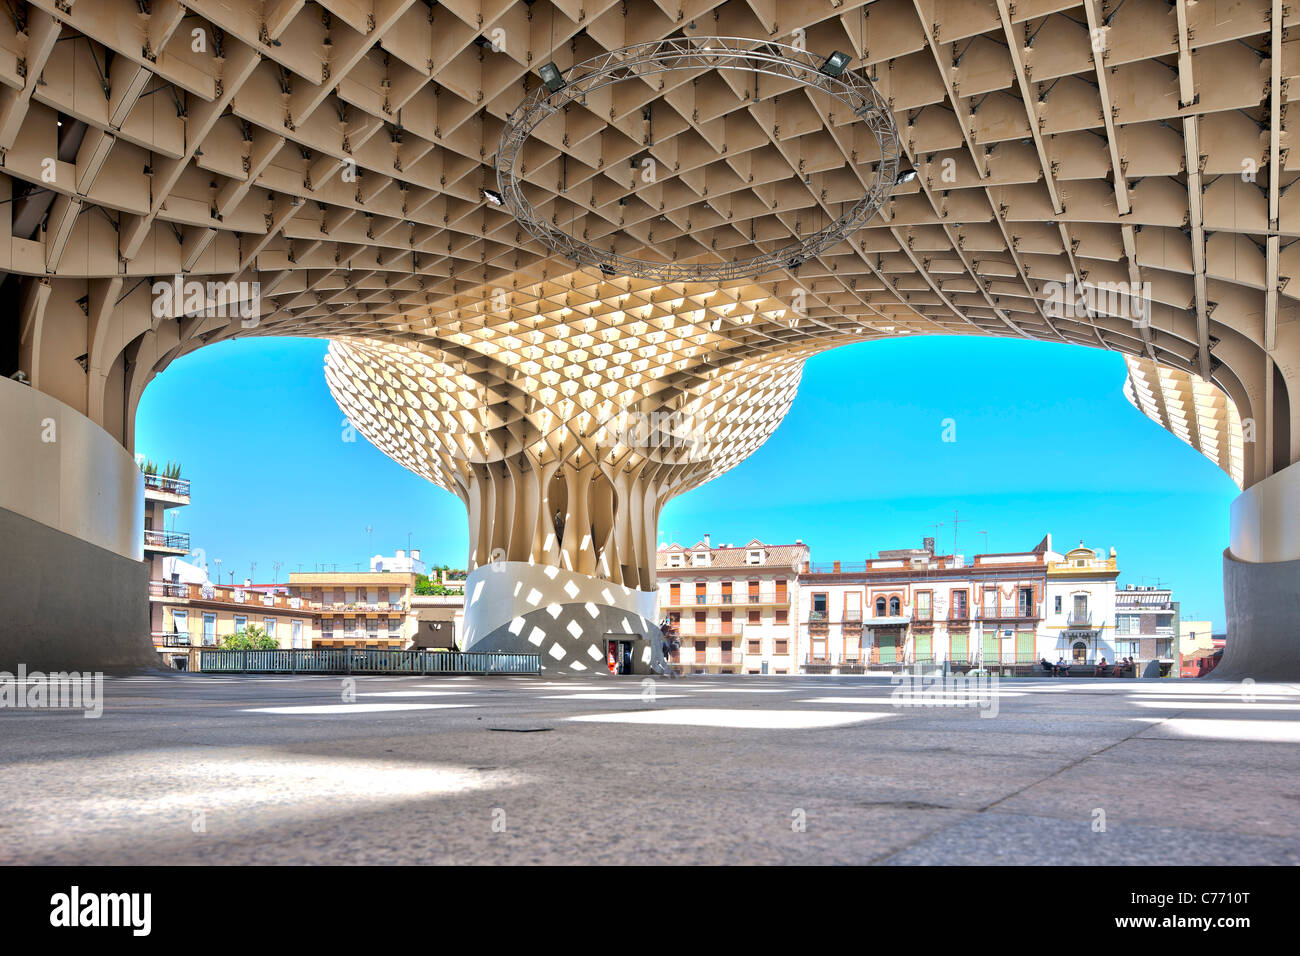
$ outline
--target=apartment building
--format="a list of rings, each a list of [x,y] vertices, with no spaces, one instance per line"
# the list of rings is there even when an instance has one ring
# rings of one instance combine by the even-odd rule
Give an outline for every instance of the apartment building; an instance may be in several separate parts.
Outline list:
[[[1122,656],[1131,656],[1142,662],[1153,662],[1158,667],[1160,676],[1165,676],[1178,665],[1176,641],[1180,626],[1179,602],[1173,600],[1172,589],[1163,587],[1127,585],[1115,592],[1115,618],[1116,622],[1115,651]]]
[[[191,504],[191,484],[189,480],[144,473],[144,517],[143,540],[144,556],[150,563],[150,581],[161,581],[165,579],[164,568],[164,559],[186,556],[190,551],[190,535],[185,532],[169,532],[165,530],[167,511],[183,507]]]
[[[412,572],[291,572],[287,595],[318,611],[319,633],[313,646],[405,649],[410,646],[418,630],[418,615],[411,605],[416,576]]]
[[[372,556],[369,562],[369,568],[371,572],[384,572],[418,574],[426,574],[426,565],[421,559],[421,549],[411,549],[408,554],[406,549],[397,549],[393,556],[376,555]]]
[[[198,670],[198,653],[204,647],[217,647],[228,637],[250,626],[261,628],[284,649],[313,647],[318,633],[318,614],[307,602],[273,590],[271,585],[224,586],[192,579],[192,572],[182,572],[179,560],[172,574],[177,580],[150,582],[153,641],[165,664],[182,670]],[[184,565],[187,569],[200,570],[191,565]]]
[[[842,562],[812,566],[800,581],[800,645],[807,652],[801,666],[808,673],[858,673],[873,666],[950,661],[962,662],[1034,660],[1038,625],[1042,618],[1050,535],[1031,551],[975,555],[971,562],[960,554],[936,555],[933,538],[924,538],[920,548],[883,550],[877,558],[854,564]]]
[[[1115,600],[1116,580],[1119,574],[1115,549],[1111,548],[1107,556],[1086,547],[1081,543],[1061,556],[1049,556],[1047,571],[1047,602],[1040,653],[1053,662],[1061,658],[1076,664],[1095,663],[1103,658],[1112,663],[1122,655],[1115,643]]]
[[[677,544],[659,547],[656,560],[660,616],[669,620],[680,634],[681,647],[672,663],[684,673],[712,673],[795,674],[799,660],[797,614],[800,575],[809,558],[809,548],[800,541],[790,545],[770,545],[755,539],[743,545],[726,544],[713,547],[709,535],[689,549]]]
[[[1082,546],[1064,554],[1053,551],[1050,533],[1027,551],[976,554],[969,560],[962,554],[935,554],[934,538],[924,538],[920,548],[882,550],[876,558],[853,564],[842,562],[811,566],[800,579],[799,642],[806,655],[800,663],[806,673],[859,673],[871,668],[905,664],[1030,665],[1044,657],[1055,660],[1062,655],[1092,662],[1103,649],[1113,661],[1109,637],[1114,627],[1114,582],[1118,574],[1114,549],[1106,559]]]

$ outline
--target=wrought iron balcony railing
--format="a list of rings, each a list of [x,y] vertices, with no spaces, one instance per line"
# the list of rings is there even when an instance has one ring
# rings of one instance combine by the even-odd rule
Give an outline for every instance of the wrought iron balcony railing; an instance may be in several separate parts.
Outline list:
[[[190,533],[165,532],[152,530],[144,530],[144,542],[147,547],[175,549],[182,549],[188,552],[190,548]]]

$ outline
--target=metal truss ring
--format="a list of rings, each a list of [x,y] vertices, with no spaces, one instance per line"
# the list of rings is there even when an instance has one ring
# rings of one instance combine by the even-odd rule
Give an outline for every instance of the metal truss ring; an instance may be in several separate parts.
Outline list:
[[[678,37],[630,46],[586,60],[565,73],[565,86],[553,92],[543,85],[532,91],[507,119],[496,156],[497,183],[505,206],[529,233],[550,249],[582,265],[595,267],[607,274],[652,279],[662,282],[699,281],[716,282],[757,276],[776,269],[791,268],[826,251],[863,226],[880,209],[896,183],[899,157],[898,133],[888,104],[866,77],[849,69],[836,78],[821,72],[823,59],[793,46],[736,37],[684,38]],[[623,81],[677,71],[698,71],[704,69],[736,71],[788,80],[825,92],[866,125],[878,143],[881,157],[867,193],[824,228],[778,248],[747,258],[727,261],[683,262],[640,259],[578,240],[546,220],[526,196],[516,167],[526,141],[544,120],[574,102],[584,103],[590,94]]]

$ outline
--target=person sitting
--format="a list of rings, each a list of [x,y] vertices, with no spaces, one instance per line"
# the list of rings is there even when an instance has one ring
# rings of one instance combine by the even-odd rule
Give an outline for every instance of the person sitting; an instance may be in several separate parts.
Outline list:
[[[1058,660],[1055,666],[1054,676],[1068,677],[1069,675],[1070,666],[1062,655]]]
[[[1056,676],[1055,667],[1044,657],[1040,659],[1040,665],[1044,672],[1049,676]]]
[[[1108,670],[1108,665],[1105,657],[1099,658],[1099,660],[1095,668],[1094,677],[1102,677],[1107,676]]]

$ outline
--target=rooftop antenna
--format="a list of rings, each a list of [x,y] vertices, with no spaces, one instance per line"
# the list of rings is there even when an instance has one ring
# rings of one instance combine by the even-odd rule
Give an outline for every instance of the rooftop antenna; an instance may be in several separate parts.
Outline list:
[[[953,553],[956,554],[957,550],[957,541],[958,527],[960,523],[968,523],[970,519],[959,519],[959,511],[955,510],[954,513],[954,536]]]

